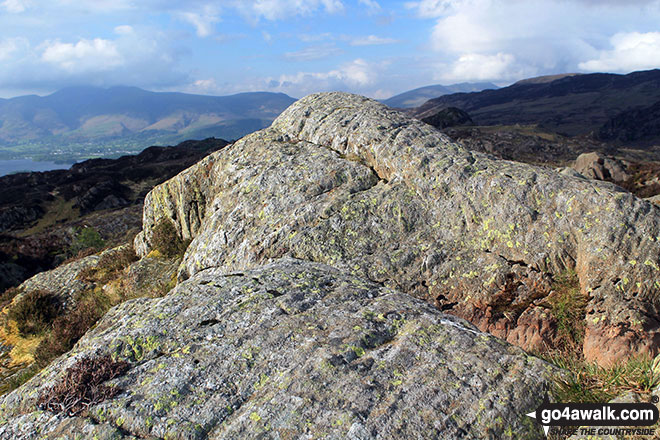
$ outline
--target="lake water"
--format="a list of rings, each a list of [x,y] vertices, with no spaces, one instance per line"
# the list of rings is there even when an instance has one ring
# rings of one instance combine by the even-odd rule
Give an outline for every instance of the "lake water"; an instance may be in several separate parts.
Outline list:
[[[66,169],[70,168],[72,164],[61,164],[45,161],[34,161],[30,159],[18,159],[14,160],[0,160],[0,177],[14,172],[35,171],[46,171],[58,169]]]

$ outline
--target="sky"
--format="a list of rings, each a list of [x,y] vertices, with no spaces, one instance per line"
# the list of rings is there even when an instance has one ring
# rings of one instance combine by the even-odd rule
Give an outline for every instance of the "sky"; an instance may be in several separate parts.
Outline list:
[[[359,0],[239,0],[0,0],[0,98],[29,94],[44,95],[70,85],[93,85],[107,87],[115,85],[135,86],[154,91],[175,91],[212,95],[223,95],[253,91],[283,92],[298,98],[315,91],[343,90],[381,99],[424,85],[469,82],[491,82],[501,86],[529,77],[570,72],[604,72],[623,73],[660,67],[660,0],[431,0],[407,1]]]

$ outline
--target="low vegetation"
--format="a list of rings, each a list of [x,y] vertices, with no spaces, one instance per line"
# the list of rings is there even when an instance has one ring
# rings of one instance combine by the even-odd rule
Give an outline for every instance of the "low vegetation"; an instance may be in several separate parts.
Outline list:
[[[174,257],[183,255],[190,243],[188,240],[184,241],[178,234],[175,225],[170,220],[163,218],[157,223],[153,229],[151,239],[152,247],[162,255],[166,257]]]
[[[20,293],[19,289],[15,287],[10,287],[3,291],[0,295],[0,309],[1,309],[8,305],[14,298],[16,296]]]
[[[581,292],[577,275],[574,271],[566,271],[556,277],[553,286],[553,292],[549,298],[550,312],[557,322],[557,338],[554,346],[541,353],[537,354],[555,365],[568,371],[568,375],[557,379],[553,390],[553,396],[556,401],[581,403],[596,402],[606,402],[629,391],[641,394],[649,393],[660,384],[660,357],[641,356],[607,367],[602,367],[595,363],[584,359],[582,348],[585,332],[585,312],[587,297]]]
[[[549,298],[550,306],[550,313],[555,319],[557,323],[557,338],[555,345],[560,351],[567,352],[576,353],[580,351],[583,343],[585,332],[585,319],[587,300],[587,296],[581,292],[578,277],[574,270],[568,270],[556,276],[552,288],[553,292]]]
[[[649,356],[642,356],[608,367],[602,367],[575,357],[559,353],[555,353],[546,358],[556,365],[571,372],[566,378],[557,381],[554,393],[555,400],[562,402],[606,402],[629,391],[641,394],[647,394],[660,385],[660,358],[653,359]]]
[[[84,358],[78,361],[66,371],[60,381],[39,398],[38,405],[40,409],[58,413],[64,413],[69,417],[84,415],[88,407],[97,404],[118,394],[122,390],[117,387],[111,387],[103,383],[122,375],[131,367],[126,361],[114,361],[109,355],[97,358]]]
[[[34,290],[26,293],[14,304],[9,308],[8,319],[15,321],[19,332],[21,336],[26,337],[40,334],[46,331],[56,318],[62,311],[63,305],[59,297],[49,292],[41,290]]]
[[[74,345],[103,315],[109,307],[109,303],[93,293],[86,295],[77,302],[76,307],[67,313],[61,315],[54,320],[51,331],[41,342],[36,349],[35,354],[35,362],[40,367],[44,367],[49,364],[51,360],[71,349]]]
[[[125,246],[117,250],[104,253],[96,266],[82,271],[77,277],[95,286],[83,292],[75,298],[75,306],[70,310],[58,316],[52,323],[51,330],[38,346],[35,353],[35,361],[40,366],[46,366],[54,358],[71,349],[76,342],[113,306],[127,299],[125,291],[118,295],[106,292],[101,286],[121,276],[121,271],[138,259],[132,246]]]
[[[104,283],[118,277],[120,272],[127,267],[133,262],[139,260],[132,246],[125,246],[113,252],[107,252],[102,254],[97,265],[83,270],[77,278],[84,281],[96,283]]]
[[[101,287],[116,280],[120,280],[124,269],[137,259],[132,246],[124,246],[117,250],[104,252],[95,267],[83,270],[78,277],[90,284],[90,288],[81,292],[72,299],[71,305],[66,311],[59,297],[51,293],[37,290],[28,292],[12,303],[11,300],[20,293],[20,289],[9,289],[3,293],[1,298],[7,309],[6,323],[2,330],[3,337],[14,347],[11,357],[15,368],[35,363],[31,366],[23,369],[3,382],[0,392],[8,392],[16,388],[26,381],[58,356],[71,349],[80,338],[113,306],[129,298],[130,292],[114,289],[105,289]],[[83,238],[82,242],[86,244],[97,242],[96,234],[82,235],[92,241]]]
[[[78,254],[81,252],[89,252],[90,248],[93,252],[97,252],[105,247],[106,244],[104,240],[96,229],[92,227],[83,227],[75,229],[73,242],[68,251],[69,256],[73,256]]]

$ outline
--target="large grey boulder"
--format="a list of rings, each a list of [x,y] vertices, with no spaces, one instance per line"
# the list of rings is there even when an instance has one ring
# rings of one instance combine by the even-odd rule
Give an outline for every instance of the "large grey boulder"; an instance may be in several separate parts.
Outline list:
[[[321,264],[285,259],[255,270],[230,272],[217,268],[198,271],[164,298],[132,300],[114,308],[70,351],[16,391],[0,398],[0,439],[94,438],[99,439],[159,438],[182,439],[287,439],[542,439],[542,430],[524,414],[537,408],[555,370],[552,366],[493,336],[483,333],[466,321],[440,312],[421,300]],[[37,410],[37,400],[59,382],[65,371],[82,359],[109,356],[130,362],[130,369],[107,384],[121,390],[114,397],[91,405],[87,412],[72,416]]]
[[[585,176],[593,179],[613,181],[619,183],[627,181],[633,177],[627,172],[626,165],[618,159],[604,155],[598,152],[582,153],[577,158],[572,166],[576,171]]]
[[[341,93],[310,95],[291,106],[268,129],[249,135],[152,190],[145,201],[144,229],[135,242],[142,255],[149,251],[152,229],[162,217],[172,220],[183,238],[193,238],[178,276],[183,280],[212,267],[229,271],[253,268],[283,256],[325,263],[347,272],[411,294],[524,348],[538,348],[552,343],[556,333],[546,311],[553,279],[569,270],[576,271],[582,293],[588,297],[584,354],[588,359],[608,363],[641,353],[657,354],[660,343],[660,210],[611,184],[560,175],[548,169],[499,160],[483,154],[466,151],[433,128],[367,98]]]

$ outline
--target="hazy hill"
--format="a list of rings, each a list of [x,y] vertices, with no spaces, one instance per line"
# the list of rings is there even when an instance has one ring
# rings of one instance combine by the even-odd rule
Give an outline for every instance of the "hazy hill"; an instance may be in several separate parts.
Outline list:
[[[419,106],[430,99],[453,93],[481,91],[487,89],[497,89],[498,87],[491,83],[466,83],[468,82],[446,86],[442,85],[432,85],[418,88],[394,96],[382,101],[382,102],[391,107],[402,108],[410,108]]]
[[[630,120],[630,111],[650,108],[660,100],[660,70],[649,70],[622,75],[601,73],[566,76],[561,76],[557,79],[530,80],[522,81],[505,88],[471,93],[459,93],[432,99],[411,113],[420,118],[428,117],[447,107],[457,107],[467,112],[477,125],[511,125],[515,124],[536,125],[547,130],[570,136],[597,133],[606,126],[611,128],[606,131],[611,139],[623,138],[610,130],[622,126],[620,120]],[[634,140],[643,143],[659,136],[660,132],[654,122],[645,120],[646,129],[642,137]],[[628,129],[630,124],[625,124],[621,129]],[[618,122],[610,124],[611,119]]]
[[[147,91],[134,87],[113,87],[108,89],[93,87],[72,87],[63,89],[45,97],[32,95],[0,100],[0,156],[10,157],[50,155],[77,157],[138,151],[149,145],[178,142],[185,139],[210,137],[237,138],[268,125],[283,110],[296,100],[286,95],[263,92],[245,93],[229,96],[208,96],[179,93],[160,93]]]

